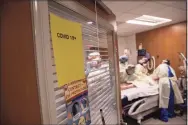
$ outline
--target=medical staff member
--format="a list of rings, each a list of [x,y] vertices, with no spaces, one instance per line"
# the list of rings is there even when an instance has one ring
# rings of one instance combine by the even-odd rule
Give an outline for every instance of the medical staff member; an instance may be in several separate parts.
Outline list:
[[[163,60],[162,64],[159,65],[156,69],[153,74],[155,80],[158,80],[159,86],[159,101],[160,115],[160,119],[165,122],[168,122],[168,118],[171,118],[175,116],[174,109],[174,104],[179,104],[183,103],[183,100],[179,89],[176,82],[177,80],[176,75],[173,69],[170,65],[170,61],[168,60]]]
[[[138,75],[147,75],[148,74],[147,65],[148,59],[147,58],[144,58],[140,59],[138,64],[136,65],[135,69],[135,73]]]
[[[98,69],[101,65],[101,60],[100,53],[98,52],[93,52],[89,54],[87,59],[87,63],[85,65],[85,74],[87,78],[89,74],[92,69]]]
[[[138,77],[134,75],[135,71],[135,66],[131,64],[128,64],[128,56],[126,55],[122,55],[124,56],[120,56],[119,60],[119,64],[120,78],[120,82],[123,83],[124,83],[128,81],[132,81],[136,79]]]
[[[130,64],[128,64],[128,57],[126,54],[122,56],[120,56],[119,61],[119,65],[120,77],[121,87],[120,85],[121,90],[122,90],[134,87],[134,85],[130,84],[131,85],[127,85],[128,83],[126,82],[131,81],[132,81],[136,79],[137,78],[134,74],[135,70],[135,66]]]
[[[120,70],[120,77],[121,87],[120,85],[121,90],[123,90],[135,87],[135,85],[131,83],[128,83],[137,79],[138,79],[136,75],[134,74],[135,70],[135,66],[133,65],[129,65],[131,64],[127,65],[124,69],[123,67],[123,70]]]
[[[126,74],[125,69],[126,71],[126,67],[128,64],[127,65],[128,60],[128,57],[125,55],[121,56],[120,55],[119,61],[119,65],[120,77],[120,81],[121,83],[125,82],[124,78]]]

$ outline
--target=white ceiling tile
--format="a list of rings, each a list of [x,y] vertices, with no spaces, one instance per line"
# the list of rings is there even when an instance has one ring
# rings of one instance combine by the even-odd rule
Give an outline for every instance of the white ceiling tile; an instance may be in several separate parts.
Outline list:
[[[164,8],[167,7],[165,5],[154,2],[150,1],[152,2],[147,2],[143,5],[136,8],[134,8],[128,12],[135,14],[146,15],[154,12]]]
[[[131,1],[133,2],[129,1],[107,1],[107,4],[106,4],[114,13],[121,12],[126,12],[133,8],[135,8],[139,6],[140,5],[144,4],[144,1]],[[106,1],[103,2],[106,3]]]
[[[119,30],[126,29],[132,26],[126,23],[125,23],[120,25],[116,28]]]
[[[158,3],[159,3],[170,6],[174,4],[174,1],[173,0],[170,0],[166,1],[158,1]]]
[[[187,10],[186,1],[176,1],[176,3],[174,7],[181,8],[179,9]]]
[[[158,2],[154,1],[152,2],[140,1],[142,2],[136,1],[133,2],[129,1],[108,1],[103,0],[106,5],[111,9],[116,16],[117,23],[118,21],[119,23],[117,33],[123,36],[128,36],[136,33],[150,30],[163,26],[176,23],[181,22],[186,20],[186,6],[185,2],[177,1],[171,0],[173,1],[162,1]],[[127,20],[133,19],[142,15],[145,15],[143,14],[148,15],[155,16],[159,17],[172,19],[172,21],[167,23],[155,26],[147,26],[131,24],[126,23]]]
[[[176,1],[172,0],[167,0],[169,1],[161,1],[157,3],[161,3],[161,4],[173,7],[181,9],[186,10],[186,0],[181,1],[183,0],[174,0]]]
[[[102,0],[102,1],[105,5],[109,5],[112,1],[110,1]]]
[[[121,26],[120,26],[117,28],[119,32],[127,32],[136,31],[137,30],[151,28],[149,26],[139,25],[129,24],[125,24]]]
[[[152,12],[152,16],[158,16],[159,17],[172,19],[173,22],[173,20],[177,20],[181,19],[182,21],[186,20],[186,11],[181,10],[176,8],[171,7],[167,7],[157,12],[153,13]]]
[[[124,13],[122,12],[113,12],[116,16],[116,18],[122,15]]]

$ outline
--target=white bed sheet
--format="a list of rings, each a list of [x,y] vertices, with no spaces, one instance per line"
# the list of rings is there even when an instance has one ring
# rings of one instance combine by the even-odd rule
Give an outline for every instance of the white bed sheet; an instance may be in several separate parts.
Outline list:
[[[130,101],[134,99],[138,99],[136,98],[150,96],[159,94],[158,85],[154,85],[152,86],[143,87],[135,88],[137,87],[133,88],[132,88],[124,90],[121,91],[121,99],[122,99],[127,96],[129,102]]]

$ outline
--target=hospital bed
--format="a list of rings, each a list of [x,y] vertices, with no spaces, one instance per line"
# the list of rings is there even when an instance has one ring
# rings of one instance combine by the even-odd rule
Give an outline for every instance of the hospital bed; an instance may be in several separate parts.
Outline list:
[[[138,123],[141,124],[141,121],[145,116],[154,112],[158,109],[158,91],[158,87],[156,84],[155,86],[151,86],[146,88],[132,88],[124,90],[121,91],[121,96],[122,102],[123,112],[122,112],[124,117],[129,116],[137,120]]]

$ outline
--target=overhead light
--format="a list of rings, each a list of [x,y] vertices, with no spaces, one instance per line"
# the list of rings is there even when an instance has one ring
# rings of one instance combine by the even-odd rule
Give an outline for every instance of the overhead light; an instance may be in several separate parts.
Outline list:
[[[143,25],[154,26],[154,24],[152,23],[142,21],[134,20],[128,20],[127,23],[134,24]]]
[[[169,19],[158,17],[146,15],[142,15],[142,16],[135,18],[136,19],[126,21],[126,23],[135,24],[141,25],[154,26],[165,23],[172,21],[173,20]]]
[[[90,21],[86,23],[89,24],[89,25],[94,23]]]

